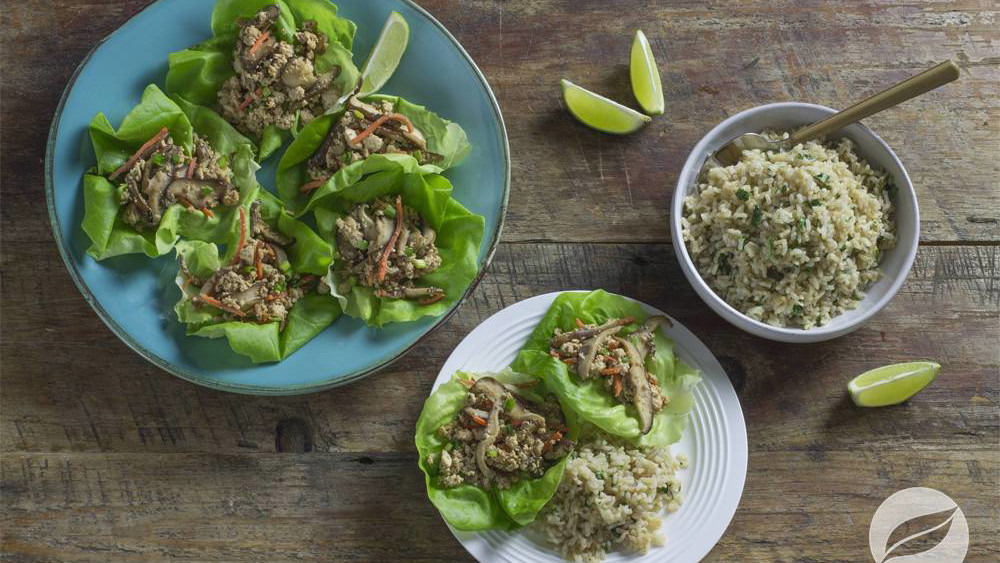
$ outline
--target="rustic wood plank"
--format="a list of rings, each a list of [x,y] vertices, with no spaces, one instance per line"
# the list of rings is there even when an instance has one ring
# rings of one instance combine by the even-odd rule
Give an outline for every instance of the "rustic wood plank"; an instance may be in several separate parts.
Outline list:
[[[964,66],[962,80],[868,121],[898,152],[918,188],[923,214],[922,234],[925,241],[1000,241],[1000,211],[995,196],[1000,177],[1000,54],[995,23],[1000,14],[988,0],[939,3],[753,1],[725,7],[705,2],[649,3],[629,0],[610,7],[541,0],[526,2],[456,2],[437,0],[424,3],[463,42],[490,80],[500,100],[508,126],[514,164],[511,203],[505,231],[506,240],[660,242],[668,240],[667,211],[680,166],[698,139],[725,116],[767,102],[797,100],[842,107],[948,57]],[[0,63],[5,80],[0,191],[4,200],[3,218],[18,217],[18,229],[7,232],[7,239],[25,242],[51,240],[47,220],[38,210],[43,182],[42,153],[49,123],[64,85],[88,49],[143,5],[144,0],[77,4],[15,3],[4,11],[0,33],[7,55]],[[576,123],[561,107],[557,80],[563,76],[633,105],[626,65],[632,29],[643,27],[658,54],[667,98],[667,114],[638,134],[622,138],[598,134]],[[551,213],[553,200],[572,208],[574,213]],[[60,27],[62,39],[53,42],[48,32],[54,23]]]
[[[916,447],[982,451],[997,444],[998,322],[1000,248],[992,246],[929,247],[921,249],[911,276],[897,298],[867,326],[845,338],[810,346],[808,355],[800,347],[756,339],[726,324],[700,301],[681,274],[671,247],[664,245],[623,245],[503,244],[482,284],[452,320],[394,367],[347,388],[301,397],[245,397],[199,388],[157,370],[116,340],[77,294],[50,245],[11,244],[3,264],[5,324],[1,437],[3,451],[207,452],[276,451],[276,429],[285,421],[300,421],[310,431],[309,442],[316,451],[367,452],[412,452],[412,428],[438,368],[463,336],[493,312],[527,297],[566,288],[603,288],[642,299],[675,315],[724,360],[741,393],[755,448],[771,450],[847,450],[876,447],[903,453]],[[844,403],[847,379],[874,366],[917,358],[935,359],[944,365],[942,378],[905,408],[863,412]],[[39,286],[29,280],[36,276],[60,281]],[[829,433],[832,422],[845,431]]]
[[[284,454],[55,454],[7,454],[2,463],[6,508],[0,518],[5,530],[4,545],[9,561],[159,561],[163,560],[382,561],[398,559],[404,546],[407,561],[471,561],[426,500],[422,478],[412,455],[357,456],[335,453]],[[945,490],[960,504],[969,523],[973,540],[967,561],[993,561],[1000,551],[995,533],[996,505],[982,490],[996,487],[996,464],[976,454],[921,450],[908,453],[906,463],[893,462],[886,452],[835,452],[819,457],[799,452],[754,452],[742,505],[728,532],[706,561],[865,561],[868,524],[878,504],[899,487],[920,484]]]

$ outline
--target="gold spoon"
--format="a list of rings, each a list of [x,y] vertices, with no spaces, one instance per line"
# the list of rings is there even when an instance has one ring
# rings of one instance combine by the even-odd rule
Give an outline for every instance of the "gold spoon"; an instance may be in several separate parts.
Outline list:
[[[834,132],[846,126],[879,112],[899,104],[957,79],[960,73],[959,67],[950,60],[941,63],[917,75],[903,81],[848,108],[793,133],[786,140],[770,140],[760,134],[752,133],[744,134],[726,144],[712,155],[706,162],[706,168],[718,166],[728,166],[738,162],[744,150],[779,151]]]

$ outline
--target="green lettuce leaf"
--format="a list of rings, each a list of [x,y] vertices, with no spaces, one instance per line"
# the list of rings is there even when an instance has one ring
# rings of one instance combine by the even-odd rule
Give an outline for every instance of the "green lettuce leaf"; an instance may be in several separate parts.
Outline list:
[[[306,195],[300,192],[301,186],[310,181],[307,171],[308,160],[320,147],[332,126],[344,114],[342,110],[314,120],[305,126],[283,155],[279,163],[277,173],[277,193],[290,209],[299,214],[307,212],[326,198],[356,183],[367,175],[385,171],[395,170],[401,174],[419,172],[423,173],[440,172],[456,165],[468,154],[470,147],[466,134],[458,124],[445,120],[423,107],[394,96],[372,95],[362,99],[369,102],[388,100],[394,102],[396,112],[406,116],[425,136],[430,151],[442,156],[443,160],[436,164],[419,165],[416,159],[406,154],[373,155],[368,158],[348,165],[339,170],[322,186]]]
[[[190,298],[198,292],[178,274],[177,282],[184,294],[174,309],[179,321],[187,325],[188,335],[212,338],[225,337],[233,350],[257,363],[279,361],[287,357],[329,326],[342,312],[337,300],[327,295],[309,294],[298,300],[289,312],[283,331],[277,321],[265,324],[235,321],[217,322],[211,308],[200,308],[193,305]],[[266,192],[258,191],[257,198],[262,200],[261,217],[283,234],[295,240],[288,251],[292,273],[325,275],[333,258],[333,249],[305,224],[291,217],[282,207],[278,200]],[[177,260],[182,260],[190,273],[197,278],[206,279],[223,264],[229,263],[237,245],[239,231],[238,226],[231,233],[226,245],[228,252],[221,258],[216,244],[199,241],[182,241],[176,244]]]
[[[297,29],[301,29],[305,21],[315,21],[318,30],[326,35],[329,41],[328,47],[315,61],[317,72],[324,73],[335,67],[342,69],[333,82],[344,95],[353,91],[359,81],[359,71],[353,62],[351,48],[356,28],[354,23],[338,16],[336,5],[326,0],[218,0],[213,11],[211,23],[214,36],[206,41],[168,56],[168,71],[166,79],[166,91],[172,95],[178,95],[195,104],[216,108],[218,91],[235,72],[232,67],[232,53],[236,43],[239,19],[252,17],[262,8],[269,5],[277,5],[281,13],[273,32],[282,40],[291,42]],[[257,139],[259,158],[263,160],[278,149],[291,132],[268,126],[261,139]]]
[[[182,101],[182,105],[166,96],[154,85],[148,85],[144,91],[140,103],[127,114],[117,131],[101,112],[91,122],[89,132],[98,165],[84,176],[84,218],[82,227],[93,242],[86,252],[97,260],[124,254],[143,253],[153,258],[170,251],[179,237],[200,240],[220,242],[231,233],[237,207],[219,207],[213,217],[207,217],[201,212],[176,204],[165,210],[157,229],[153,231],[139,231],[122,221],[119,215],[124,183],[114,184],[106,178],[129,159],[140,146],[166,127],[175,143],[190,151],[193,145],[193,132],[205,138],[214,149],[229,158],[233,172],[233,183],[241,193],[241,201],[245,202],[257,189],[255,173],[258,167],[254,161],[251,142],[222,120]]]
[[[436,242],[443,264],[436,270],[416,280],[417,286],[437,286],[445,291],[445,298],[429,305],[421,305],[418,301],[377,297],[372,289],[356,284],[343,294],[334,291],[346,313],[350,316],[362,319],[372,326],[380,326],[392,322],[407,322],[426,316],[437,316],[443,314],[460,299],[478,273],[478,256],[485,225],[483,217],[472,213],[451,197],[452,185],[445,177],[435,174],[407,174],[397,170],[388,170],[376,174],[330,195],[314,210],[319,233],[335,247],[336,220],[349,212],[355,204],[371,201],[378,197],[401,194],[404,205],[414,208],[437,233]],[[335,261],[328,277],[330,285],[334,290],[346,281],[339,278]]]
[[[440,427],[452,421],[463,407],[467,389],[459,380],[477,377],[458,371],[450,381],[441,385],[426,400],[416,425],[415,440],[419,456],[419,466],[424,473],[428,496],[445,520],[456,529],[467,531],[516,528],[533,522],[539,512],[555,493],[563,476],[568,456],[552,466],[539,478],[521,481],[505,490],[487,490],[471,485],[464,485],[453,488],[440,488],[437,483],[437,468],[429,463],[429,457],[440,453],[448,443],[436,432]],[[490,375],[505,383],[522,383],[536,380],[534,376],[508,371]],[[567,425],[570,429],[569,437],[576,440],[580,431],[578,421],[567,411]],[[547,390],[543,383],[538,386],[534,400],[542,399]]]
[[[548,343],[555,329],[574,330],[577,317],[585,323],[602,323],[610,318],[633,317],[637,320],[625,330],[635,330],[648,316],[637,302],[602,290],[587,292],[568,292],[560,294],[534,330],[512,365],[513,370],[522,371],[529,369],[543,379],[548,387],[563,400],[565,405],[583,420],[612,435],[621,437],[641,446],[668,445],[679,440],[687,423],[689,413],[693,403],[690,390],[700,379],[698,372],[675,358],[672,343],[659,329],[655,336],[656,352],[647,362],[646,368],[657,378],[662,390],[671,400],[654,418],[653,426],[648,434],[642,435],[634,408],[620,403],[596,380],[582,380],[568,370],[568,366],[548,354]]]

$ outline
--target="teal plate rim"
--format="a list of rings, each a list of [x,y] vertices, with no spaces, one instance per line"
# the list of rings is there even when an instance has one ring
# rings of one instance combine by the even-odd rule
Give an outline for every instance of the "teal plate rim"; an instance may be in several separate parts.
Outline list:
[[[146,349],[112,318],[93,295],[74,264],[61,231],[59,219],[55,210],[53,173],[55,142],[65,103],[79,75],[97,50],[109,39],[155,4],[170,0],[154,0],[144,6],[96,44],[76,67],[60,97],[47,137],[44,167],[46,204],[53,236],[62,259],[74,283],[84,299],[113,333],[130,348],[146,360],[163,370],[186,381],[212,389],[249,395],[280,396],[308,394],[347,385],[387,368],[407,354],[451,318],[476,288],[492,262],[500,240],[508,208],[511,179],[511,163],[508,136],[501,110],[489,82],[459,41],[433,16],[412,0],[397,0],[407,5],[441,32],[456,48],[481,83],[488,97],[499,128],[505,174],[498,222],[490,238],[488,251],[476,276],[459,300],[409,345],[394,355],[380,359],[369,367],[315,383],[277,388],[236,383],[224,383],[178,368]]]

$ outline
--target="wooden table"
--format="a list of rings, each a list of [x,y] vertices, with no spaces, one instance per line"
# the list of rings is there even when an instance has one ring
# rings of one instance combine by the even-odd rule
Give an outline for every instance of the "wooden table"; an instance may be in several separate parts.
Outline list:
[[[6,2],[2,11],[3,60],[2,137],[2,553],[8,561],[260,560],[413,561],[470,560],[426,499],[412,441],[414,422],[440,365],[463,336],[491,313],[535,294],[569,288],[604,288],[643,300],[673,314],[700,337],[724,363],[740,396],[748,426],[751,460],[742,503],[710,561],[868,561],[867,526],[880,501],[901,488],[920,485],[941,489],[956,500],[971,523],[970,562],[1000,559],[998,387],[1000,282],[1000,11],[988,0],[860,2],[854,1],[653,2],[432,0],[424,5],[459,38],[489,78],[503,107],[513,153],[513,186],[502,244],[476,293],[448,323],[394,367],[349,387],[301,397],[265,398],[220,393],[189,384],[151,366],[111,335],[78,293],[59,258],[44,211],[43,167],[46,133],[59,96],[75,66],[98,40],[142,7],[146,0],[68,0],[61,2]],[[804,347],[767,342],[740,332],[709,311],[685,281],[668,240],[667,208],[682,161],[699,137],[727,115],[768,101],[797,100],[841,107],[949,57],[963,66],[962,80],[866,121],[895,148],[917,185],[923,218],[921,247],[909,279],[895,300],[862,329],[838,340]],[[638,134],[618,139],[577,125],[561,107],[557,79],[566,77],[632,104],[626,64],[632,31],[642,26],[659,59],[668,113]],[[874,410],[855,409],[845,394],[847,379],[874,366],[922,358],[942,363],[940,380],[905,405]]]

